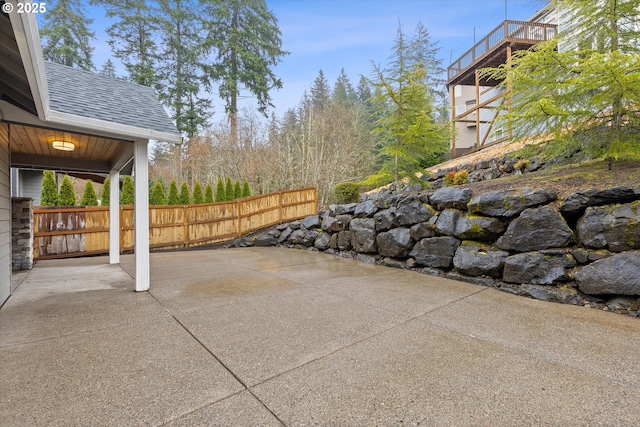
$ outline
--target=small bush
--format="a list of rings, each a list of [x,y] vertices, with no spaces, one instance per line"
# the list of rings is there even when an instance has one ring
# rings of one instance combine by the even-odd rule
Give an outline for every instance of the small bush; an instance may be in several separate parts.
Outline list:
[[[125,176],[123,183],[122,190],[120,196],[120,204],[125,205],[130,205],[134,204],[135,195],[133,179],[129,176]]]
[[[101,193],[101,206],[109,206],[110,204],[110,180],[108,177],[104,180]]]
[[[168,206],[169,205],[180,205],[178,189],[175,179],[172,179],[169,189],[169,193],[167,201]]]
[[[234,186],[234,195],[235,199],[242,198],[242,187],[238,179],[235,183]]]
[[[58,206],[58,193],[57,186],[54,175],[54,171],[44,171],[44,177],[43,175],[40,203],[41,206]]]
[[[445,186],[449,186],[454,185],[456,173],[455,171],[449,171],[451,172],[447,172],[443,178],[443,179]]]
[[[224,191],[225,197],[225,201],[231,201],[235,199],[235,194],[233,185],[232,181],[230,177],[227,177],[225,187],[225,193]]]
[[[458,185],[465,184],[468,182],[468,178],[469,174],[467,170],[461,170],[457,172],[456,173],[454,179],[454,185]]]
[[[98,206],[98,201],[96,192],[92,181],[88,180],[85,185],[85,188],[81,199],[80,206]]]
[[[70,178],[68,175],[65,175],[61,184],[60,189],[58,203],[61,206],[76,206],[76,197],[74,188]]]
[[[251,196],[251,192],[249,184],[245,179],[242,190],[242,197],[249,197]]]
[[[186,205],[190,204],[191,199],[189,190],[188,186],[186,182],[183,182],[181,186],[179,197],[179,204],[182,205]]]
[[[215,202],[222,202],[226,201],[225,189],[224,184],[222,178],[219,178],[217,183],[216,190],[215,198]]]
[[[213,190],[210,184],[208,182],[205,191],[204,203],[213,203],[214,201],[214,197]]]
[[[352,203],[356,202],[360,200],[360,186],[358,183],[348,182],[338,183],[334,188],[334,195],[338,203]]]
[[[519,171],[522,173],[524,173],[526,169],[530,166],[530,161],[526,159],[521,159],[514,165],[514,169]]]
[[[394,176],[391,172],[387,171],[381,171],[377,173],[369,176],[363,180],[358,183],[362,191],[369,191],[383,186],[392,183],[394,180]]]
[[[199,182],[196,182],[193,189],[193,204],[202,204],[204,201],[204,197],[202,192],[202,188]]]
[[[166,205],[166,199],[164,189],[161,182],[157,181],[155,184],[149,201],[150,205],[156,205],[154,206],[162,205]]]

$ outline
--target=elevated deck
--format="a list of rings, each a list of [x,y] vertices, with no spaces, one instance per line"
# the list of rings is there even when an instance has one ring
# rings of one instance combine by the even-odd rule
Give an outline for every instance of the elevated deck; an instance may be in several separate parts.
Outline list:
[[[496,67],[507,62],[507,48],[511,47],[511,51],[525,50],[542,41],[549,40],[557,34],[557,25],[522,21],[506,20],[498,26],[455,61],[448,68],[448,75],[447,86],[460,85],[475,85],[475,70],[481,68]],[[482,86],[495,86],[500,82],[494,81],[483,81]]]

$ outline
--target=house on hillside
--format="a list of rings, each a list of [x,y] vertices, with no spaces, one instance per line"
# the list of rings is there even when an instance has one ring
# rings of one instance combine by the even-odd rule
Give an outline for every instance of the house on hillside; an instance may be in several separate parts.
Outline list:
[[[451,117],[455,130],[451,145],[451,156],[455,157],[475,149],[499,143],[507,140],[511,137],[509,129],[495,127],[495,121],[500,112],[511,108],[504,89],[495,87],[501,82],[484,78],[479,75],[480,68],[495,67],[509,62],[512,54],[519,50],[526,50],[538,43],[555,37],[558,32],[558,15],[555,9],[547,6],[525,21],[506,20],[490,32],[448,67],[447,86],[450,94]]]
[[[135,174],[136,181],[146,183],[135,188],[135,287],[139,292],[149,288],[148,187],[148,144],[150,140],[162,140],[177,143],[181,142],[181,136],[150,88],[44,61],[35,16],[31,14],[5,13],[0,14],[0,155],[0,306],[11,294],[12,211],[11,206],[11,167],[35,170],[53,170],[108,174],[112,182],[118,182],[120,174]],[[119,263],[118,186],[112,184],[110,195],[111,204],[110,221],[110,263]],[[0,0],[0,9],[4,11],[5,2],[16,6],[16,0]]]

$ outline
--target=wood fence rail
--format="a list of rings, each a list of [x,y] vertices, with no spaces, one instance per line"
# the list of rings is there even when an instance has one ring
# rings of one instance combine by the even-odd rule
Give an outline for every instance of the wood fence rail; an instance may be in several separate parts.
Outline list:
[[[221,242],[273,225],[302,218],[318,213],[317,188],[304,188],[248,197],[228,202],[178,206],[149,206],[149,238],[150,248],[159,249],[182,248]],[[60,258],[109,253],[109,207],[34,207],[34,259]],[[120,208],[120,251],[134,250],[134,206],[123,204]]]

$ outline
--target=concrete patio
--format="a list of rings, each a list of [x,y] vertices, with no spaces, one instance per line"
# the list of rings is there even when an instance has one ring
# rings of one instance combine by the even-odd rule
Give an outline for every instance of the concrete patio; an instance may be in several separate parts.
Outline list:
[[[246,248],[151,254],[151,291],[134,294],[133,256],[123,256],[121,265],[108,265],[105,257],[40,262],[29,274],[13,277],[18,287],[0,312],[0,425],[7,426],[159,426],[400,426],[637,425],[640,415],[640,320],[591,309],[530,300],[486,288],[311,252],[274,248]]]

